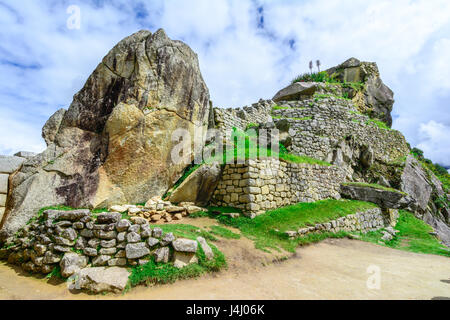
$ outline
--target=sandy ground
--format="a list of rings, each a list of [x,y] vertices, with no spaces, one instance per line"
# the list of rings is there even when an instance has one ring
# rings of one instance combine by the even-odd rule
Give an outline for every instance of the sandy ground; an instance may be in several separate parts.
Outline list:
[[[400,251],[360,241],[345,239],[329,239],[317,244],[299,248],[294,255],[285,253],[269,254],[255,249],[252,242],[246,239],[239,240],[222,240],[216,244],[226,255],[229,266],[228,270],[193,280],[183,280],[170,285],[134,288],[125,295],[104,295],[96,296],[78,292],[70,292],[65,283],[50,283],[44,278],[40,279],[23,273],[17,268],[0,263],[0,299],[181,299],[185,300],[200,299],[385,299],[437,299],[450,298],[450,258]],[[379,288],[368,288],[367,284],[370,277],[369,285],[376,286],[376,279],[379,279]],[[205,226],[210,224],[205,220],[198,220],[197,224]],[[379,270],[379,278],[373,272]]]

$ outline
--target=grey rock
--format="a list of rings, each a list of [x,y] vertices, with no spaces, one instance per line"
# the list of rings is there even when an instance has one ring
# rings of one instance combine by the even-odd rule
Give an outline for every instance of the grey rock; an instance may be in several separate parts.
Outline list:
[[[197,250],[198,245],[197,241],[188,239],[179,238],[175,240],[172,243],[173,248],[178,252],[186,252],[195,253]]]
[[[71,247],[70,246],[56,245],[53,248],[53,250],[58,252],[62,252],[66,253],[71,251]]]
[[[137,224],[130,226],[128,230],[131,234],[131,232],[138,233],[140,232],[141,226]]]
[[[159,243],[159,240],[155,238],[151,237],[149,238],[148,238],[146,242],[149,247],[151,248],[155,246]]]
[[[49,251],[48,251],[44,254],[44,258],[43,262],[46,264],[52,264],[57,263],[61,261],[61,256],[57,254],[53,253]]]
[[[206,205],[211,199],[214,191],[219,183],[222,173],[222,167],[217,163],[212,164],[205,164],[201,166],[187,177],[170,195],[169,200],[174,203],[187,202],[192,202],[201,205]],[[169,207],[166,212],[173,213],[182,212],[186,209],[182,207]]]
[[[341,195],[345,198],[370,202],[376,203],[378,205],[383,208],[400,209],[405,209],[411,204],[412,200],[404,194],[399,191],[389,191],[381,189],[355,184],[342,184],[341,187]]]
[[[127,264],[127,260],[124,258],[114,258],[110,260],[109,259],[108,264],[110,266],[125,266]]]
[[[119,234],[118,232],[117,239],[118,242],[122,242],[126,240],[127,233],[125,232],[120,232]]]
[[[206,256],[207,260],[211,260],[214,258],[214,254],[211,248],[207,243],[205,239],[202,237],[197,237],[197,240]]]
[[[160,242],[162,246],[166,246],[170,244],[175,240],[175,235],[174,237],[173,233],[166,233],[163,237],[161,241]]]
[[[103,266],[107,264],[107,263],[111,258],[111,256],[107,255],[100,255],[96,257],[92,260],[92,265],[95,266]]]
[[[122,292],[125,288],[127,284],[130,273],[125,269],[127,268],[113,267],[108,268],[102,267],[98,267],[96,268],[87,268],[80,270],[77,274],[77,280],[75,284],[76,288],[84,289],[89,291],[95,293],[109,292],[118,293]]]
[[[150,254],[150,252],[145,243],[141,242],[139,243],[133,243],[127,244],[125,249],[126,251],[126,257],[129,259],[137,259],[145,256],[149,254]]]
[[[115,231],[108,231],[98,230],[94,230],[94,235],[99,238],[102,239],[108,240],[113,239],[117,237],[117,232]]]
[[[122,219],[117,223],[116,228],[117,231],[120,232],[128,231],[128,229],[131,225],[130,221],[126,220],[127,219]]]
[[[18,170],[25,161],[27,159],[21,158],[23,157],[9,156],[0,156],[0,173],[9,174],[10,174]]]
[[[305,96],[312,96],[317,90],[316,83],[312,82],[296,82],[281,90],[271,99],[275,102],[282,101],[297,100]]]
[[[88,242],[88,246],[93,248],[97,248],[100,244],[100,241],[102,240],[95,238],[91,239]]]
[[[82,222],[75,222],[74,224],[73,222],[73,227],[78,230],[80,230],[84,228],[84,223]]]
[[[38,256],[43,256],[46,251],[47,251],[47,247],[45,245],[39,244],[35,244],[34,247],[34,249]]]
[[[160,263],[166,263],[169,261],[169,257],[170,251],[168,247],[163,247],[158,249],[154,252],[155,262]]]
[[[408,194],[415,202],[415,204],[422,212],[426,210],[431,197],[432,189],[431,185],[428,182],[427,176],[421,165],[413,156],[409,155],[406,160],[405,166],[401,178],[400,189]]]
[[[62,108],[61,108],[52,115],[47,121],[42,129],[42,136],[46,142],[47,146],[54,142],[56,136],[59,130],[61,123],[66,112],[66,110]]]
[[[113,239],[109,240],[102,240],[100,241],[100,245],[104,248],[111,248],[116,246],[116,239]]]
[[[174,262],[174,266],[177,268],[182,268],[193,263],[197,263],[198,262],[198,258],[196,257],[195,253],[181,252],[176,251],[174,254],[174,259],[173,257]]]
[[[127,242],[130,243],[136,243],[141,241],[141,236],[137,233],[133,232],[129,232],[127,235]]]
[[[79,237],[76,242],[75,245],[75,249],[79,250],[83,250],[87,245],[87,240],[83,237]]]
[[[121,214],[116,212],[111,212],[113,213],[102,213],[98,214],[97,219],[98,220],[96,220],[98,224],[113,224],[118,223],[122,216]]]
[[[115,254],[115,258],[125,258],[126,256],[126,252],[125,250],[121,250],[119,251]]]
[[[14,156],[23,158],[28,159],[35,157],[38,154],[34,152],[22,151],[20,151],[16,153],[15,152]]]
[[[88,258],[84,256],[76,254],[77,253],[66,253],[63,257],[60,262],[61,272],[62,276],[67,278],[71,276],[82,268],[86,266],[88,262]]]
[[[55,243],[59,245],[70,246],[72,246],[76,243],[73,241],[69,240],[65,238],[59,237],[55,237]]]
[[[77,237],[78,236],[76,231],[72,228],[67,228],[62,232],[61,236],[71,241],[75,240]]]
[[[95,257],[98,255],[97,249],[93,248],[88,248],[90,247],[83,249],[83,252],[86,256]]]
[[[140,235],[142,239],[147,239],[145,238],[151,237],[152,233],[152,230],[151,230],[149,225],[147,223],[146,225],[142,225],[141,227],[141,231]]]
[[[141,217],[138,217],[134,216],[130,218],[130,221],[134,224],[143,225],[148,223],[149,222],[145,219]]]
[[[116,254],[117,250],[114,246],[113,248],[104,248],[100,249],[99,254],[102,255],[112,255]]]
[[[78,221],[84,217],[91,215],[90,211],[87,209],[77,209],[79,210],[63,211],[56,210],[56,214],[55,219],[60,220],[68,220],[73,222]]]

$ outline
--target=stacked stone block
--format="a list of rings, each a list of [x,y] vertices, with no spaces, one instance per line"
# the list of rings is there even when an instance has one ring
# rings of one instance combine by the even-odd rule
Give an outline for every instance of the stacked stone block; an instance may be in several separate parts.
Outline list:
[[[375,231],[385,227],[394,226],[399,215],[390,216],[387,212],[383,212],[380,208],[373,208],[365,211],[345,216],[325,223],[317,224],[313,226],[302,228],[298,230],[288,231],[285,234],[291,238],[294,238],[308,235],[313,233],[326,232],[337,233],[341,231],[351,232],[360,231],[364,233],[371,231]]]
[[[241,209],[250,216],[272,209],[301,202],[312,202],[329,198],[340,199],[340,184],[344,181],[345,171],[335,166],[324,166],[315,164],[297,163],[287,163],[274,158],[272,159],[248,160],[243,164],[227,164],[212,200],[216,205],[234,207]]]
[[[291,152],[295,154],[307,156],[330,161],[330,155],[339,142],[351,136],[360,145],[370,146],[373,150],[375,160],[386,163],[395,161],[408,153],[407,143],[403,135],[395,130],[388,130],[378,127],[375,123],[371,122],[369,117],[358,113],[352,101],[331,96],[326,98],[313,98],[296,101],[281,101],[277,104],[283,109],[275,109],[272,113],[275,123],[283,120],[289,123],[292,141]]]

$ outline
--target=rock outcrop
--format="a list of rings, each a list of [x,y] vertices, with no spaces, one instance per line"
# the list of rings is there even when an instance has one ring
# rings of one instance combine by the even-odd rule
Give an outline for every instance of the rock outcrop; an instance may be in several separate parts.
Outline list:
[[[59,110],[49,120],[43,128],[43,136],[49,147],[42,153],[25,162],[21,170],[11,177],[10,198],[2,224],[2,238],[9,236],[21,227],[42,207],[59,204],[75,207],[106,207],[114,204],[146,202],[151,196],[162,196],[182,174],[186,164],[173,163],[171,157],[172,147],[180,141],[172,141],[172,133],[179,128],[185,129],[193,135],[194,130],[207,128],[209,116],[209,92],[200,72],[197,56],[186,44],[169,39],[162,29],[153,34],[148,31],[140,31],[122,40],[108,53],[89,78],[83,88],[75,95],[72,103],[67,111]],[[192,154],[186,156],[194,159]]]
[[[201,166],[191,174],[176,188],[172,191],[168,199],[170,201],[174,203],[187,202],[192,202],[202,206],[208,204],[219,182],[222,172],[221,166],[217,163],[213,164],[205,164]]]
[[[355,58],[351,58],[337,66],[326,70],[329,75],[334,77],[344,83],[345,82],[364,83],[364,88],[360,94],[351,97],[357,102],[360,100],[358,104],[363,112],[386,123],[388,126],[392,126],[392,121],[391,112],[394,104],[393,91],[383,83],[380,76],[377,64],[373,62],[362,62]]]

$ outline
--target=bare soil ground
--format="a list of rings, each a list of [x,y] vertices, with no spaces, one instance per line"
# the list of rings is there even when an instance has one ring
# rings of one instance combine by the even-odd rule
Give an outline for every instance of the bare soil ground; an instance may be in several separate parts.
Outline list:
[[[181,299],[185,300],[200,299],[349,299],[437,299],[450,298],[450,259],[440,256],[419,254],[401,251],[355,240],[343,239],[329,239],[317,244],[299,248],[294,255],[284,252],[268,253],[255,249],[253,243],[244,237],[238,240],[222,240],[216,244],[226,255],[229,266],[228,270],[191,280],[184,280],[168,285],[147,287],[143,286],[134,288],[125,295],[90,295],[79,292],[70,292],[65,283],[57,281],[49,283],[48,279],[30,276],[5,264],[0,264],[0,299]],[[367,272],[367,268],[371,267],[380,270],[380,289],[371,289],[367,288],[367,280],[373,274]],[[215,223],[208,219],[197,219],[188,223],[204,227]]]

